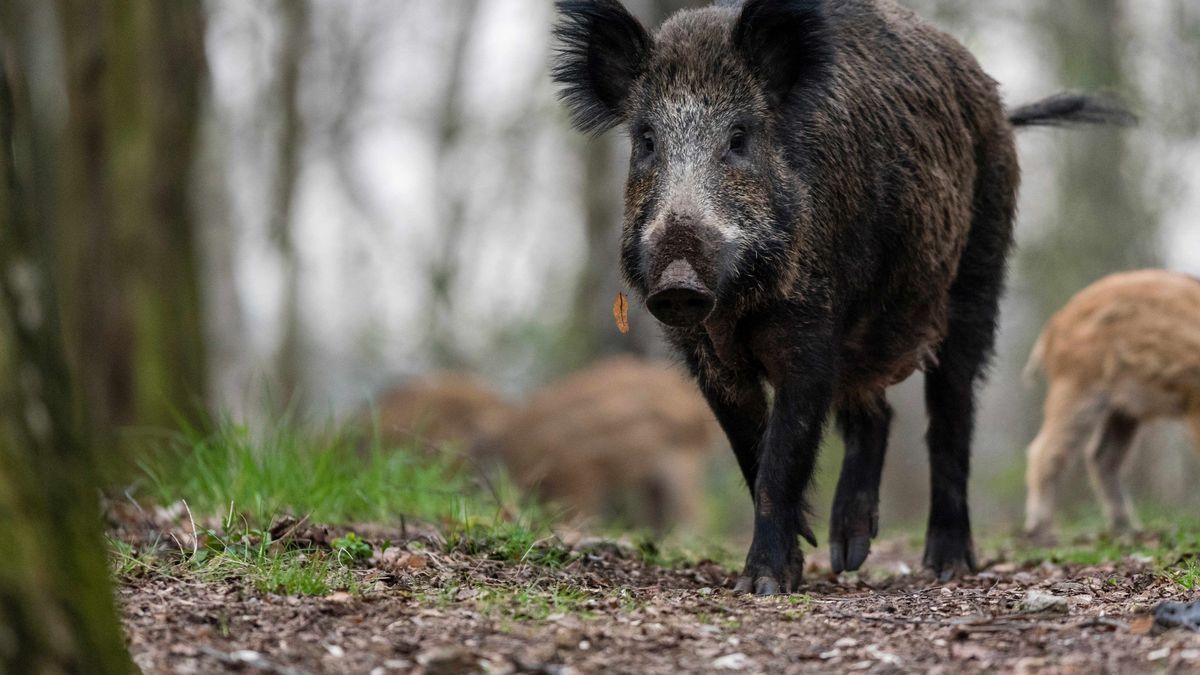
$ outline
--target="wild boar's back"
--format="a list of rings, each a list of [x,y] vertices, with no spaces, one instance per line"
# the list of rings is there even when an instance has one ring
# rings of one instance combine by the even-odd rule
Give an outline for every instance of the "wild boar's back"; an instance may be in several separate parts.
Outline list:
[[[387,392],[378,398],[372,412],[377,415],[381,440],[387,444],[410,444],[414,442],[435,448],[448,444],[455,444],[465,447],[483,436],[497,432],[513,412],[513,405],[491,387],[474,376],[462,373],[435,373]]]
[[[833,295],[849,305],[845,318],[847,384],[879,388],[908,377],[944,337],[949,309],[949,293],[970,235],[977,183],[986,175],[1008,185],[992,185],[998,194],[1016,195],[1018,175],[1011,131],[995,83],[960,44],[890,0],[827,2],[837,52],[827,93],[805,97],[797,106],[792,158],[813,195],[814,236],[828,240],[829,275],[840,285]],[[1008,224],[1003,231],[976,234],[1001,241],[1003,250],[1011,244],[1011,219],[990,219]],[[1010,203],[996,203],[991,207],[1011,211]]]
[[[1192,277],[1159,269],[1113,274],[1084,289],[1052,317],[1044,333],[1043,366],[1049,379],[1069,381],[1086,390],[1105,391],[1115,405],[1139,416],[1177,415],[1200,406],[1200,284]]]
[[[571,504],[580,496],[601,492],[605,496],[624,488],[639,489],[649,481],[671,481],[673,469],[681,463],[702,465],[710,450],[716,447],[721,435],[715,420],[695,386],[667,364],[619,356],[599,363],[539,390],[499,433],[485,442],[486,452],[498,455],[519,485],[540,490],[545,497]],[[702,489],[698,484],[687,489]]]

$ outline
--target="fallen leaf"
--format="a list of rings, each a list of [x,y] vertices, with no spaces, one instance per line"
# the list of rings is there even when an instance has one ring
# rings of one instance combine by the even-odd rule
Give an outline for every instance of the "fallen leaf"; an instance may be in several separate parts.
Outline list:
[[[1154,616],[1150,614],[1145,614],[1135,617],[1129,624],[1129,629],[1131,633],[1141,635],[1149,634],[1153,628],[1155,623]]]
[[[613,307],[613,314],[618,329],[623,335],[630,331],[628,316],[628,300],[624,293],[618,292],[614,300]]]

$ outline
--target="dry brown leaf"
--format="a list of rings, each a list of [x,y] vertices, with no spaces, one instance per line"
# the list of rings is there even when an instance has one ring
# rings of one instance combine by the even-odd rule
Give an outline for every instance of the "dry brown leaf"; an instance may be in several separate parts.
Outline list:
[[[1150,633],[1154,626],[1155,622],[1153,615],[1147,614],[1136,616],[1129,624],[1129,631],[1135,634],[1142,635]]]
[[[628,307],[628,301],[626,296],[623,292],[618,292],[614,300],[613,307],[613,314],[618,329],[620,333],[625,334],[629,332]]]
[[[407,569],[416,570],[424,569],[427,565],[427,561],[424,556],[417,554],[409,554],[401,557],[398,562],[398,567],[402,569],[407,568]]]

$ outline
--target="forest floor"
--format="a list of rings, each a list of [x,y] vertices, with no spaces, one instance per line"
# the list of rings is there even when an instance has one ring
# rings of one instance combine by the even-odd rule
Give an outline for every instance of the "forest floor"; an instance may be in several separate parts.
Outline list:
[[[362,443],[338,433],[298,432],[285,424],[263,435],[225,421],[212,431],[171,434],[159,452],[142,457],[142,474],[129,490],[107,502],[108,542],[129,649],[137,665],[149,673],[627,672],[632,673],[723,672],[1200,672],[1200,632],[1159,626],[1153,613],[1162,601],[1200,601],[1200,518],[1168,513],[1139,537],[1118,539],[1085,535],[1050,549],[1031,549],[1008,539],[979,537],[981,572],[943,585],[920,573],[920,538],[884,533],[862,572],[834,577],[823,547],[811,552],[803,593],[758,599],[730,593],[738,556],[711,543],[736,539],[728,530],[696,545],[584,537],[526,498],[501,476],[481,481],[452,457]]]
[[[284,518],[266,533],[229,527],[231,518],[195,521],[188,509],[115,504],[108,509],[123,620],[134,661],[147,673],[269,672],[288,673],[628,672],[633,673],[719,672],[1200,672],[1200,633],[1157,626],[1151,612],[1163,600],[1197,600],[1200,569],[1169,535],[1149,535],[1118,547],[1100,540],[1079,542],[1055,563],[994,552],[979,575],[939,585],[918,571],[919,551],[910,540],[877,541],[865,573],[832,577],[822,556],[813,553],[803,594],[761,598],[732,595],[733,571],[712,562],[669,561],[648,547],[567,535],[518,544],[462,532],[445,539],[434,527],[320,527]]]

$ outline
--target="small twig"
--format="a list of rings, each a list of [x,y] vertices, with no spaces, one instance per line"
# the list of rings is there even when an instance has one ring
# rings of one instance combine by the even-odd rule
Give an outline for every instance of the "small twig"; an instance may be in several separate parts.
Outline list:
[[[134,485],[129,485],[125,490],[123,494],[129,502],[133,504],[138,511],[145,516],[145,511],[138,501],[134,498],[131,492]]]
[[[306,514],[281,534],[279,536],[275,541],[278,542],[284,542],[293,535],[300,526],[307,522],[311,514]]]
[[[1130,626],[1126,622],[1101,616],[1091,617],[1074,625],[1078,628],[1103,627],[1108,627],[1124,631],[1130,631]]]
[[[198,554],[198,534],[195,522],[190,508],[185,499],[180,499],[188,515],[192,530],[193,538],[193,558]]]

